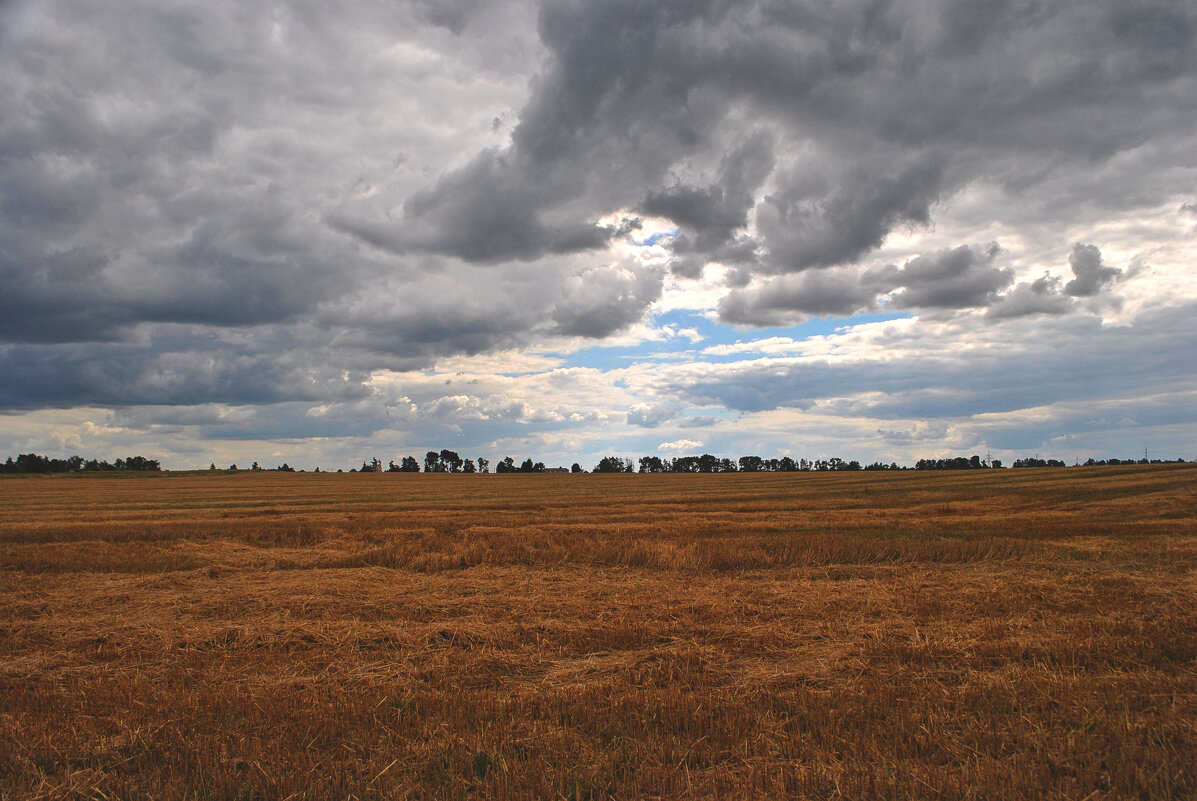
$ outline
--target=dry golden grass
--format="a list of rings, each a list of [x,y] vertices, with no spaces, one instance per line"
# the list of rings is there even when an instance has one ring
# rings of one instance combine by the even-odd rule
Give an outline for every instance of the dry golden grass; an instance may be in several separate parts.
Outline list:
[[[29,477],[0,480],[0,798],[1005,798],[1197,798],[1197,470],[1188,465],[953,473],[505,476],[275,474]]]

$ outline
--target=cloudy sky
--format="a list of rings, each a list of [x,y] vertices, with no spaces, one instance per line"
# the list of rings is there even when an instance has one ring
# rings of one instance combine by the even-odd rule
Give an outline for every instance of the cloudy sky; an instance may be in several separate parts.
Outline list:
[[[676,0],[439,0],[315,2],[8,0],[0,4],[0,454],[151,455],[174,469],[252,461],[329,469],[448,447],[471,456],[593,465],[600,456],[713,454],[897,460],[991,452],[994,457],[1197,456],[1197,9],[1190,0]]]

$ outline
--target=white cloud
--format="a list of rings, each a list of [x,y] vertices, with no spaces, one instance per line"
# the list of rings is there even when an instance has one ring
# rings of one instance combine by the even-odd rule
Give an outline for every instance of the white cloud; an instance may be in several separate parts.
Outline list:
[[[661,443],[658,447],[658,451],[669,452],[679,452],[694,451],[703,447],[704,443],[700,441],[682,438],[674,441]]]

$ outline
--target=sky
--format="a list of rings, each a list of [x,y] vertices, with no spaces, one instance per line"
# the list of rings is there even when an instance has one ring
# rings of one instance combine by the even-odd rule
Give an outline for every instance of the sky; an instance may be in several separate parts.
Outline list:
[[[975,454],[997,458],[1197,457],[1197,6],[1188,0],[675,0],[442,0],[307,2],[10,0],[0,3],[0,455],[149,456],[176,470],[234,463],[334,469],[448,448],[466,456],[591,467],[602,456],[750,455],[893,461]]]

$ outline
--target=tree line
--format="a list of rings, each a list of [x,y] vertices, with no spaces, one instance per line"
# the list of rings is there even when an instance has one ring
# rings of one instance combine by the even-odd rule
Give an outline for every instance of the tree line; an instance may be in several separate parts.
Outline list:
[[[810,460],[804,458],[744,456],[734,459],[704,454],[676,457],[643,456],[636,460],[615,456],[604,456],[589,472],[575,461],[568,473],[692,473],[865,471],[910,469],[895,463],[875,462],[865,465],[856,460],[844,460],[838,457]],[[159,461],[140,456],[117,458],[114,463],[77,456],[61,459],[30,453],[8,458],[0,467],[0,473],[62,473],[96,471],[161,471]],[[374,473],[389,472],[486,474],[491,472],[491,461],[484,457],[464,458],[454,450],[426,451],[422,463],[410,455],[384,465],[375,457],[349,472]],[[917,460],[913,470],[962,470],[1003,468],[1003,462],[974,455],[968,456]],[[528,458],[519,464],[509,455],[494,464],[493,473],[528,473],[565,472],[564,468],[548,468],[544,462]],[[1169,463],[1167,459],[1089,459],[1082,466],[1095,466]],[[1062,460],[1029,457],[1013,460],[1013,468],[1067,467]],[[296,472],[289,464],[284,463],[272,469],[279,472]],[[254,461],[249,471],[268,470]],[[227,470],[238,471],[237,465],[232,463]],[[213,462],[209,469],[218,470]],[[1185,463],[1179,457],[1174,463]]]
[[[24,473],[38,474],[95,471],[160,471],[161,467],[159,461],[140,456],[117,458],[112,464],[104,460],[88,459],[75,455],[65,459],[52,458],[32,453],[18,455],[15,460],[10,456],[0,468],[0,472],[9,474]]]
[[[704,454],[698,456],[665,457],[643,456],[637,460],[616,456],[605,456],[588,472],[575,462],[570,469],[570,473],[697,473],[866,471],[911,469],[893,462],[887,463],[877,461],[864,465],[856,460],[845,460],[838,457],[810,460],[804,458],[745,456],[734,459]],[[423,472],[458,473],[488,473],[490,463],[486,458],[462,459],[454,450],[427,451],[423,465]],[[1003,461],[975,455],[967,456],[917,460],[913,470],[949,470],[1002,469]],[[542,462],[534,462],[530,457],[518,466],[512,457],[506,457],[495,464],[494,473],[525,473],[558,472],[564,469],[551,470]],[[414,457],[405,456],[398,466],[393,460],[385,471],[379,459],[364,463],[357,472],[421,472],[421,467]],[[1017,468],[1069,466],[1061,460],[1028,457],[1014,460],[1012,467]],[[1146,459],[1137,460],[1116,458],[1097,460],[1091,458],[1082,464],[1089,466],[1148,464]],[[1166,463],[1155,458],[1150,463]],[[1184,459],[1177,459],[1175,463],[1184,463]]]

